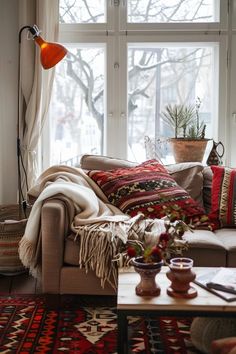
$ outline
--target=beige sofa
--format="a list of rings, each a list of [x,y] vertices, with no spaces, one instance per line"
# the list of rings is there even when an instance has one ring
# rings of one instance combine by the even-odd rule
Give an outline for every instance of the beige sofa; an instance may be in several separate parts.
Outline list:
[[[43,292],[51,294],[102,294],[107,295],[116,293],[108,283],[103,290],[100,284],[100,279],[96,277],[95,273],[90,270],[87,274],[84,269],[80,269],[78,263],[79,245],[69,238],[70,229],[66,222],[67,218],[66,206],[62,200],[53,198],[44,202],[41,213],[42,247],[42,284]],[[236,267],[236,229],[221,229],[214,232],[203,230],[197,230],[192,233],[188,232],[185,236],[191,246],[185,255],[193,258],[195,266],[225,266]],[[203,204],[208,211],[209,209],[212,173],[210,167],[204,167],[198,163],[185,163],[183,164],[172,165],[167,167],[169,171],[177,182],[179,184],[188,191],[193,198]],[[81,160],[81,167],[86,170],[93,169],[110,169],[120,167],[129,167],[135,165],[132,162],[100,156],[84,155]]]

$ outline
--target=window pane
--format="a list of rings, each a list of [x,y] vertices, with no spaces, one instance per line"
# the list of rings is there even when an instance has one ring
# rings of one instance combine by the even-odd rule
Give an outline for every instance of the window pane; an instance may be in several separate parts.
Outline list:
[[[153,47],[129,45],[128,54],[128,108],[129,112],[128,127],[129,159],[135,159],[139,161],[145,160],[146,156],[144,146],[144,136],[148,136],[156,139],[161,138],[174,137],[173,132],[161,118],[161,114],[167,104],[195,104],[199,96],[201,103],[199,112],[200,120],[204,120],[207,125],[206,133],[206,137],[212,137],[213,107],[213,97],[217,97],[214,91],[213,79],[213,66],[215,60],[214,56],[215,51],[213,46],[194,47],[187,44],[182,45],[178,43],[174,46],[169,45]],[[168,147],[163,145],[165,162],[173,162],[171,156],[171,152]],[[214,79],[217,82],[216,76]]]
[[[54,83],[50,114],[50,124],[51,164],[64,163],[72,164],[76,163],[77,157],[81,154],[86,153],[101,154],[103,149],[104,104],[104,63],[105,47],[97,44],[93,44],[89,47],[68,46],[69,54],[56,68],[56,73]],[[74,161],[72,163],[68,160]]]
[[[106,21],[105,16],[105,0],[95,0],[97,1],[91,0],[60,0],[60,10],[59,15],[60,23],[103,23]]]
[[[131,23],[182,23],[191,22],[189,23],[198,22],[214,22],[219,21],[219,0],[151,0],[128,0],[128,22]]]

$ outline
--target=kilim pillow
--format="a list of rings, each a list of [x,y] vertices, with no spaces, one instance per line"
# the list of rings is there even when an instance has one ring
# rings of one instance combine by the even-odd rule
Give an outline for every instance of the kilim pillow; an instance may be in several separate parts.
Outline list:
[[[98,185],[107,197],[110,203],[114,205],[124,212],[132,216],[142,213],[149,218],[159,218],[163,217],[163,205],[169,206],[175,204],[181,207],[184,214],[188,220],[192,218],[198,217],[204,214],[204,210],[197,202],[193,200],[187,192],[175,182],[168,172],[165,167],[156,160],[149,160],[137,166],[128,168],[121,168],[105,171],[92,170],[87,173]]]
[[[212,184],[211,211],[209,215],[210,220],[212,220],[218,228],[221,227],[236,227],[236,169],[229,168],[220,166],[211,166],[213,174]]]

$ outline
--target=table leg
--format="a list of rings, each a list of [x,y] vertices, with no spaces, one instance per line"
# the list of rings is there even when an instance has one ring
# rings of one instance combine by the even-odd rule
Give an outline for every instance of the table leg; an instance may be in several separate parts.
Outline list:
[[[127,318],[126,313],[118,310],[117,313],[117,321],[118,333],[118,337],[117,350],[118,354],[124,354],[128,353],[128,322]]]

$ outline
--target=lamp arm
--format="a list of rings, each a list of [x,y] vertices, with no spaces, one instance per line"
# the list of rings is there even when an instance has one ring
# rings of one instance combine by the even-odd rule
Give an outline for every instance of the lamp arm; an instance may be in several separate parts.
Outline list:
[[[27,26],[24,26],[20,29],[19,34],[19,43],[21,43],[21,36],[24,29],[28,29],[31,34],[32,34],[33,38],[38,37],[41,31],[39,29],[37,25],[32,25],[34,26],[25,25]]]
[[[20,29],[19,34],[18,40],[19,38],[18,42],[20,45],[21,41],[21,36],[24,29],[28,29],[29,30],[33,27],[26,25],[28,26],[24,26]]]

